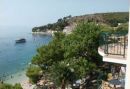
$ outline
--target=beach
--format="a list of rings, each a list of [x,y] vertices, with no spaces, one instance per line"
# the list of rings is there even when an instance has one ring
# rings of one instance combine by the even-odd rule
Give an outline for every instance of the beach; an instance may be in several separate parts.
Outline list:
[[[26,71],[27,67],[31,61],[32,57],[36,54],[37,47],[38,49],[40,46],[48,44],[48,42],[50,42],[52,38],[53,37],[49,35],[35,34],[36,35],[29,33],[31,32],[31,28],[21,27],[0,27],[1,32],[0,35],[0,79],[4,81],[6,83],[12,84],[19,83],[22,85],[23,89],[32,89],[33,86],[28,82],[28,77],[26,75]],[[21,38],[25,38],[26,40],[26,42],[24,43],[17,44],[16,45],[15,40],[18,39]],[[20,30],[17,30],[18,29]]]
[[[26,75],[26,71],[24,70],[25,71],[21,71],[6,77],[6,80],[4,82],[11,84],[15,85],[13,84],[17,83],[20,83],[24,81],[27,81],[28,79],[28,77]]]
[[[25,71],[21,71],[11,75],[7,77],[5,81],[3,82],[10,84],[15,85],[13,84],[20,83],[23,89],[34,89],[32,88],[36,86],[29,83],[29,79],[26,75],[26,71],[24,70]]]

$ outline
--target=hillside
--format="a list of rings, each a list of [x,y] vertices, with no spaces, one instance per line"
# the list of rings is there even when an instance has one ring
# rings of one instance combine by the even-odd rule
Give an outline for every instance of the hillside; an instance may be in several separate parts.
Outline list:
[[[41,26],[37,27],[34,27],[32,30],[32,32],[45,32],[49,30],[54,31],[64,31],[62,30],[66,27],[70,27],[73,26],[78,23],[83,21],[92,22],[101,23],[111,26],[109,27],[114,27],[118,26],[118,23],[127,23],[129,20],[129,13],[127,12],[113,12],[109,13],[101,13],[91,14],[79,16],[74,16],[73,18],[70,14],[69,16],[58,19],[57,22]]]

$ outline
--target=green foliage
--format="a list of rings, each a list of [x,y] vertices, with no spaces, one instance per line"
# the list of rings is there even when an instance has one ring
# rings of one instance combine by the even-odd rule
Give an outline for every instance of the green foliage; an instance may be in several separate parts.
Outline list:
[[[74,71],[72,71],[70,67],[63,61],[61,62],[60,62],[56,64],[53,65],[51,69],[51,76],[53,77],[53,81],[58,85],[61,85],[63,80],[64,80],[65,85],[66,84],[70,84],[68,83],[72,84],[72,82],[76,79],[76,75],[75,75]]]
[[[65,36],[66,35],[60,32],[56,33],[55,34],[52,41],[47,45],[40,47],[37,51],[36,57],[35,55],[33,58],[32,63],[41,67],[43,71],[45,71],[49,73],[51,78],[56,84],[61,85],[64,83],[65,85],[69,83],[71,84],[78,79],[81,78],[85,77],[90,72],[97,69],[97,64],[98,66],[101,62],[101,59],[97,51],[99,45],[98,43],[99,35],[101,31],[101,27],[98,25],[94,23],[91,23],[83,22],[78,25],[77,26],[75,30],[72,34]],[[28,70],[27,74],[31,79],[35,78],[35,75],[38,75],[39,70],[37,71],[33,71],[35,70],[34,68]],[[39,78],[37,77],[35,80],[36,80]],[[62,19],[58,20],[61,21],[61,20]],[[32,74],[29,73],[31,72]]]
[[[85,57],[87,60],[95,62],[96,64],[100,63],[101,60],[99,60],[99,56],[97,50],[99,46],[98,41],[101,27],[94,23],[90,23],[84,22],[82,23],[80,23],[76,28],[74,32],[66,37],[67,38],[63,40],[63,43],[65,47],[64,46],[65,51],[64,56],[66,58],[71,58],[75,57],[76,58],[81,57]]]
[[[41,70],[42,71],[40,67],[36,66],[30,66],[27,71],[26,74],[30,79],[30,82],[33,83],[37,83],[37,80],[38,82],[40,75]]]
[[[0,89],[13,89],[13,86],[9,84],[0,84]]]
[[[99,14],[80,16],[72,17],[70,16],[59,19],[56,23],[34,28],[33,31],[37,31],[37,29],[41,31],[45,31],[48,29],[54,30],[58,31],[55,35],[54,36],[52,41],[47,45],[45,45],[37,49],[37,54],[33,57],[32,61],[32,65],[33,64],[40,67],[42,69],[32,68],[28,69],[27,74],[33,83],[37,82],[39,78],[39,71],[44,71],[44,72],[50,80],[54,82],[58,85],[62,85],[62,87],[68,84],[72,84],[77,80],[85,77],[90,74],[91,74],[92,71],[96,71],[100,72],[100,68],[98,67],[102,65],[102,62],[101,57],[98,53],[99,41],[100,33],[103,32],[127,32],[128,26],[128,13],[102,13],[104,14]],[[73,34],[66,35],[60,32],[58,32],[62,31],[64,27],[73,23],[78,23],[78,24],[72,33]],[[122,24],[118,26],[118,23]]]
[[[123,12],[125,13],[117,12],[119,13],[107,13],[103,14],[103,18],[105,19],[106,23],[112,26],[113,27],[119,26],[118,25],[118,23],[127,23],[129,20],[129,14],[126,12],[127,13]]]
[[[104,13],[94,14],[79,16],[71,17],[71,15],[69,16],[58,19],[58,21],[56,23],[44,25],[45,26],[35,27],[32,29],[33,32],[42,31],[44,32],[48,30],[48,29],[51,30],[59,31],[63,31],[64,27],[75,23],[78,23],[86,21],[91,22],[101,23],[109,25],[113,27],[119,26],[118,25],[118,23],[127,23],[129,20],[129,13],[127,12],[117,12],[113,13]]]
[[[102,32],[114,32],[114,28],[106,24],[102,24],[100,25],[102,29]]]
[[[13,89],[23,89],[19,83],[17,83],[15,84]]]
[[[123,23],[116,28],[116,32],[122,33],[123,34],[127,34],[128,32],[128,23]]]
[[[59,61],[60,60],[64,59],[64,55],[63,57],[64,51],[62,47],[61,42],[61,41],[65,36],[65,34],[58,32],[59,33],[55,33],[55,35],[52,42],[51,42],[47,45],[41,47],[37,50],[38,54],[34,57],[33,58],[32,63],[38,65],[44,69],[47,67],[45,66],[50,66],[54,63]]]
[[[32,32],[37,32],[38,30],[44,32],[48,30],[49,28],[49,30],[62,31],[66,25],[67,26],[69,24],[68,21],[71,17],[72,16],[66,16],[66,17],[58,19],[58,21],[57,22],[52,24],[48,24],[43,26],[38,27],[34,27],[32,30]]]
[[[20,84],[15,84],[14,86],[9,84],[4,84],[6,83],[2,84],[4,83],[0,83],[0,89],[23,89]]]
[[[73,71],[76,77],[74,78],[79,79],[81,79],[87,75],[90,71],[90,70],[93,71],[91,70],[96,70],[96,66],[95,63],[90,62],[87,60],[85,59],[87,58],[80,57],[78,58],[72,58],[68,60],[68,66],[71,70],[71,72],[73,68]]]

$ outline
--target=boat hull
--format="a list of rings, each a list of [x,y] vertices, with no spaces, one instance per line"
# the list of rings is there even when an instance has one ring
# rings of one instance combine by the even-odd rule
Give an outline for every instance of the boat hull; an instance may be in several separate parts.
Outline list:
[[[25,43],[27,41],[24,39],[20,39],[15,41],[17,43]]]

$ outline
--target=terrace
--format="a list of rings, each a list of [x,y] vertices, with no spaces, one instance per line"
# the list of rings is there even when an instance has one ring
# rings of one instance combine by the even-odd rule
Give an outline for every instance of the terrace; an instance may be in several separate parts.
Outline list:
[[[126,64],[127,51],[128,45],[128,37],[127,33],[121,33],[117,32],[119,33],[102,33],[100,36],[100,47],[98,49],[99,54],[102,56],[103,56],[103,61],[116,63],[125,64]]]

